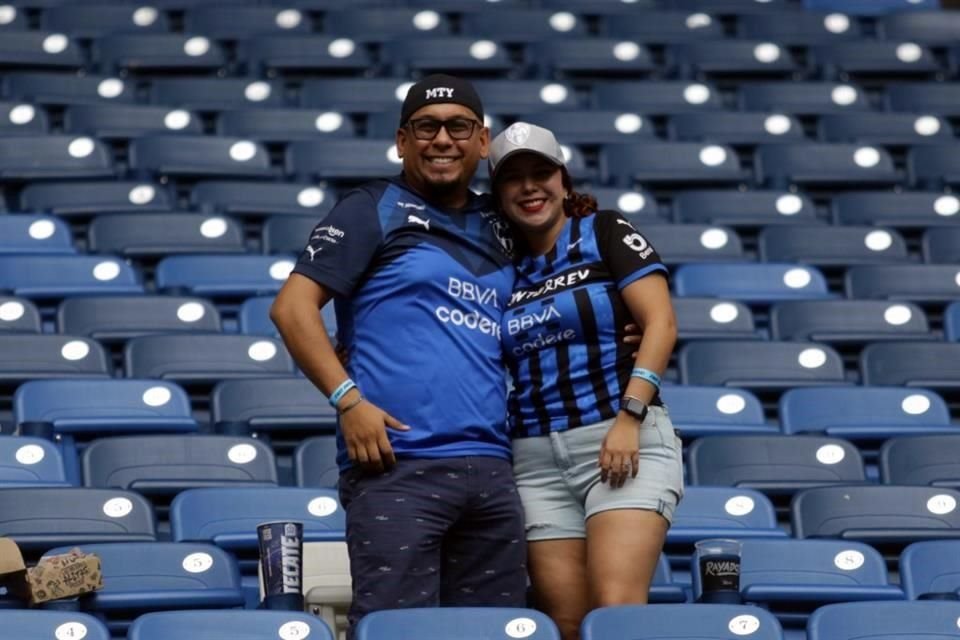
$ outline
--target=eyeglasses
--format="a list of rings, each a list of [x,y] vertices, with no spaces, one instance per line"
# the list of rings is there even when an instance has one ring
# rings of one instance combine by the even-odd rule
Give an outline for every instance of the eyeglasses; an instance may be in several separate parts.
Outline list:
[[[467,118],[457,117],[445,120],[440,120],[432,118],[421,118],[408,121],[407,125],[411,130],[415,138],[419,140],[433,140],[439,133],[440,129],[444,128],[452,139],[459,140],[467,140],[472,136],[476,127],[483,126],[480,122]]]

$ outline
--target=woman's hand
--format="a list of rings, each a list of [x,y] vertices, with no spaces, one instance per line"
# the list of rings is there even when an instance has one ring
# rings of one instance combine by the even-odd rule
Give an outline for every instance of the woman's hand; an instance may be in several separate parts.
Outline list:
[[[608,431],[603,440],[598,463],[601,469],[601,482],[609,481],[611,487],[622,487],[628,476],[636,478],[639,470],[639,446],[641,422],[632,416],[621,411]]]
[[[406,432],[410,428],[402,424],[396,419],[370,402],[363,400],[357,405],[340,416],[340,427],[350,460],[371,472],[382,473],[397,462],[385,429],[390,428]]]

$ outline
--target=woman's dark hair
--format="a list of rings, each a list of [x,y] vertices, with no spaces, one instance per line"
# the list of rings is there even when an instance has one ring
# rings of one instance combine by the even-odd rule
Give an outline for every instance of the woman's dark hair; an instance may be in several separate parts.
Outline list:
[[[574,190],[572,185],[572,181],[565,167],[561,169],[563,184],[569,194],[563,203],[563,209],[565,214],[571,218],[582,218],[591,215],[597,211],[598,203],[595,197],[588,193],[580,193]]]

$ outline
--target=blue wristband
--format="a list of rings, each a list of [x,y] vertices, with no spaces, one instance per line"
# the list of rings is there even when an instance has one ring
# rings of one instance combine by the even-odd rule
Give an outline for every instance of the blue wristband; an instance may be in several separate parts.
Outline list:
[[[644,368],[637,367],[632,370],[631,377],[645,380],[659,390],[661,383],[660,377],[652,371]]]
[[[330,405],[336,408],[338,402],[342,399],[344,395],[357,386],[352,379],[348,378],[335,389],[331,394],[329,400]]]

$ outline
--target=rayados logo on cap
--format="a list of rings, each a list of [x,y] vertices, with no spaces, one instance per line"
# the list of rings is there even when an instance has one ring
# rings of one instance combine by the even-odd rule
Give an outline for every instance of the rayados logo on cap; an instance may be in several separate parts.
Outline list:
[[[430,100],[440,98],[453,98],[454,90],[453,88],[445,87],[434,87],[436,88],[426,89],[425,94],[425,99]]]
[[[529,138],[531,131],[528,125],[521,123],[515,123],[508,128],[505,133],[508,140],[513,144],[517,146],[522,146]]]

